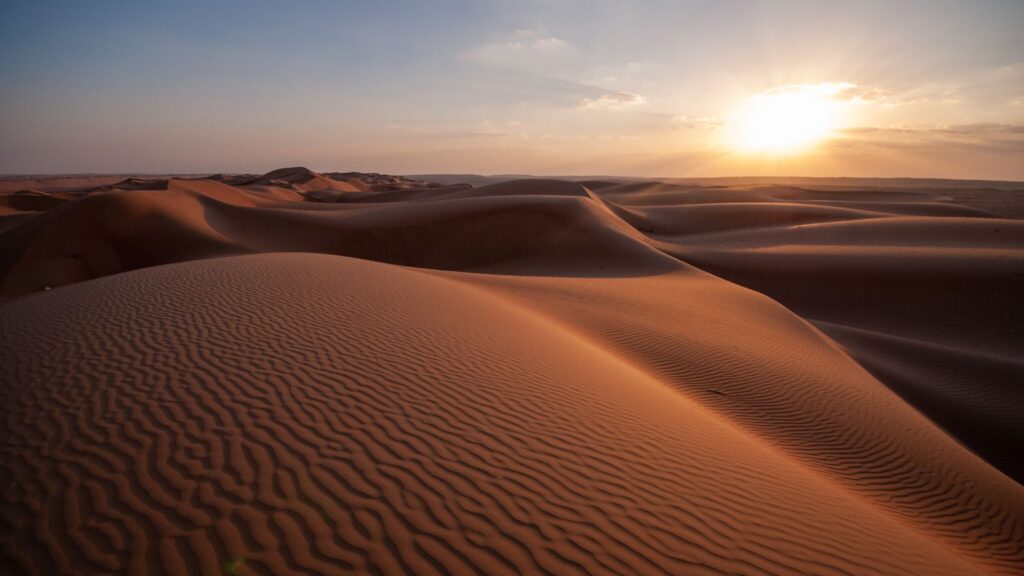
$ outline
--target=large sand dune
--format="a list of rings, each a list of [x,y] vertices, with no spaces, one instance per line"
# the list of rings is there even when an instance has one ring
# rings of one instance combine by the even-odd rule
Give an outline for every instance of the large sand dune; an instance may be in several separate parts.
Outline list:
[[[918,574],[1016,574],[1024,572],[1024,335],[1023,192],[957,186],[675,182],[516,180],[473,186],[288,167],[265,175],[107,182],[79,191],[42,185],[0,197],[0,429],[3,433],[1,571],[46,574],[181,573]]]

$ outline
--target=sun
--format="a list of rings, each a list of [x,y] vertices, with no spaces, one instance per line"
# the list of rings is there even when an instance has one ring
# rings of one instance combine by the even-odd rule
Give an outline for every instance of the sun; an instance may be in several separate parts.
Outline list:
[[[832,135],[839,123],[840,105],[835,96],[845,85],[840,84],[787,85],[752,96],[741,105],[736,115],[731,140],[732,147],[742,152],[773,153],[785,154],[805,151]]]

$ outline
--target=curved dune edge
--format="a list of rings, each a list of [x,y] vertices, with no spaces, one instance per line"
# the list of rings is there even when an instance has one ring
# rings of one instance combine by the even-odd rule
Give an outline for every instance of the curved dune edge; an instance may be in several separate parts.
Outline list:
[[[4,516],[12,528],[4,553],[39,574],[101,571],[214,573],[233,561],[251,573],[419,572],[477,573],[983,573],[987,569],[802,465],[677,392],[596,348],[477,289],[409,269],[333,256],[286,254],[211,260],[145,269],[68,287],[1,307],[5,471]]]
[[[876,504],[961,550],[1012,568],[1024,564],[1024,539],[1020,534],[1024,495],[1017,484],[968,451],[881,384],[822,333],[766,297],[698,272],[679,272],[658,276],[607,279],[533,278],[494,275],[458,274],[456,280],[490,288],[545,316],[678,391],[712,409],[849,488],[874,500]],[[968,495],[961,490],[964,485],[974,487]]]
[[[35,304],[100,282],[118,294],[125,272],[179,262],[261,252],[320,252],[383,262],[399,279],[429,277],[477,304],[475,311],[501,336],[491,319],[525,314],[555,351],[571,344],[651,384],[840,493],[981,571],[1015,574],[1024,566],[1024,505],[1021,471],[1024,400],[1017,391],[1024,288],[1024,232],[1010,191],[1004,195],[946,190],[808,190],[787,186],[701,186],[670,184],[523,180],[480,186],[427,186],[399,178],[347,173],[326,175],[295,167],[256,178],[224,177],[200,180],[129,180],[93,192],[25,193],[2,203],[13,211],[0,222],[0,300],[0,315],[40,314]],[[173,366],[207,366],[205,349],[185,347],[188,357],[166,357],[166,369],[151,371],[151,359],[168,351],[152,343],[169,312],[138,326],[143,351],[109,368],[90,345],[92,316],[74,316],[65,333],[25,323],[3,341],[16,366],[41,366],[4,380],[8,390],[34,386],[64,369],[48,367],[49,343],[36,360],[22,358],[21,343],[36,330],[79,347],[69,363],[94,384],[119,371],[163,382]],[[103,536],[62,536],[60,518],[40,529],[19,487],[4,496],[21,521],[55,537],[51,542],[26,534],[13,549],[45,573],[45,549],[71,550],[98,546],[102,561],[80,551],[55,562],[97,566],[129,560],[133,570],[173,552],[152,549],[154,519],[126,533],[115,521],[96,528]],[[24,493],[46,492],[87,468],[68,468],[51,453],[21,453]],[[852,569],[796,567],[788,541],[775,551],[789,560],[759,568],[768,572],[901,573],[863,564]],[[186,547],[217,547],[200,560],[182,551],[179,560],[192,568],[229,556],[213,535],[190,535]],[[316,329],[299,322],[278,345],[330,350]],[[306,529],[298,536],[245,547],[289,554],[322,538]],[[241,297],[230,306],[260,312],[280,298],[278,286],[248,302],[232,281],[204,273],[197,277],[227,282]],[[153,425],[128,431],[134,440],[119,445],[124,463],[152,447],[138,441]],[[144,315],[165,310],[163,289],[136,292]],[[500,356],[512,370],[543,371],[531,349],[517,357]],[[300,572],[293,557],[275,565],[253,559],[254,572]],[[688,571],[745,572],[725,565],[740,557],[719,551],[720,564],[699,565]],[[231,375],[250,374],[244,385],[267,385],[241,366],[251,362],[239,348]],[[54,395],[51,408],[82,407],[94,397]],[[238,347],[270,328],[258,323],[254,330],[221,336]],[[344,293],[340,272],[310,294]],[[51,439],[67,433],[67,423],[54,418],[41,425]],[[200,322],[177,337],[207,343],[207,328]],[[419,335],[423,326],[454,321],[417,317],[402,328]],[[227,470],[207,456],[222,448],[187,448],[212,469]],[[784,540],[794,529],[768,519],[760,526]],[[434,364],[415,344],[402,362]],[[359,337],[359,329],[331,334],[333,347]],[[74,496],[83,503],[109,498],[92,487]],[[102,454],[118,439],[85,434]],[[243,259],[215,259],[196,270],[224,264],[231,274]],[[449,351],[461,370],[482,360]],[[318,551],[310,553],[321,571],[336,561]],[[224,377],[195,371],[191,387]],[[211,307],[204,312],[211,320],[235,317]],[[315,365],[325,354],[309,351],[300,361]],[[192,465],[180,482],[203,482]],[[589,377],[592,359],[569,368]],[[593,571],[622,572],[601,559]],[[460,317],[462,309],[438,306],[436,312]],[[445,570],[426,560],[413,571]],[[198,279],[193,292],[218,292]],[[75,508],[81,525],[94,511]],[[270,372],[287,372],[288,364],[277,360]],[[284,501],[302,495],[275,488]],[[193,491],[184,506],[205,502]],[[752,292],[700,270],[760,291]],[[273,517],[265,502],[251,504]],[[731,502],[717,510],[732,517]],[[121,485],[118,497],[138,489]],[[311,310],[331,304],[309,301]],[[92,413],[75,424],[86,428]]]
[[[1020,421],[1020,406],[1024,405],[1024,390],[1019,386],[1024,380],[1024,360],[969,351],[847,326],[818,321],[813,323],[843,346],[863,366],[912,405],[921,410],[945,429],[955,438],[963,440],[967,446],[977,447],[980,455],[1013,478],[1024,478],[1024,426]]]

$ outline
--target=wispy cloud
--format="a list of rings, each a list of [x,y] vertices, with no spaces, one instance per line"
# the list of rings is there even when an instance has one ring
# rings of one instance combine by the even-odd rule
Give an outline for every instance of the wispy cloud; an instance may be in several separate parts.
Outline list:
[[[847,82],[824,82],[816,84],[794,84],[777,87],[763,92],[758,97],[767,97],[798,94],[811,94],[829,99],[838,103],[858,105],[878,105],[889,108],[911,104],[959,104],[962,100],[961,94],[954,88],[930,85],[920,86],[908,91],[895,91],[885,88],[863,85]]]
[[[683,115],[676,115],[671,117],[670,121],[672,126],[678,128],[698,130],[710,130],[718,128],[724,125],[724,122],[713,118],[705,117],[694,117]]]
[[[994,135],[1024,135],[1024,125],[1009,123],[973,123],[971,124],[943,125],[925,126],[899,126],[877,127],[866,126],[846,128],[844,132],[851,135],[866,134],[905,134],[925,136],[971,136]]]
[[[897,150],[942,156],[960,153],[1006,155],[1019,157],[1024,151],[1024,125],[1008,123],[977,123],[953,125],[875,127],[861,127],[849,128],[843,131],[844,137],[832,140],[827,144],[831,149],[888,150]]]
[[[756,97],[768,98],[777,96],[810,95],[826,98],[839,102],[856,104],[871,102],[881,102],[892,98],[892,92],[881,88],[861,85],[849,82],[823,82],[812,84],[791,84],[775,87],[760,93]]]
[[[892,95],[890,91],[884,89],[847,83],[840,83],[836,85],[838,89],[832,96],[837,100],[855,103],[877,102],[889,99]]]
[[[586,98],[579,102],[578,108],[585,110],[615,110],[632,107],[644,104],[647,100],[639,94],[624,92],[613,92],[604,94],[596,98]]]
[[[576,52],[575,47],[567,41],[552,34],[542,26],[530,29],[521,29],[497,38],[493,41],[467,51],[463,56],[467,59],[481,64],[506,67],[528,67],[546,63],[553,59],[560,59],[573,56]]]

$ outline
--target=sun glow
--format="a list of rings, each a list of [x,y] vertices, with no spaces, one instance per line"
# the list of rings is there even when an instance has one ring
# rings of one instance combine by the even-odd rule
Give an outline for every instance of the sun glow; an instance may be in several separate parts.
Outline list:
[[[731,136],[731,147],[743,152],[780,153],[793,153],[805,151],[831,136],[839,126],[842,100],[836,96],[853,85],[839,83],[788,86],[767,91],[753,96],[742,104],[736,115]]]

